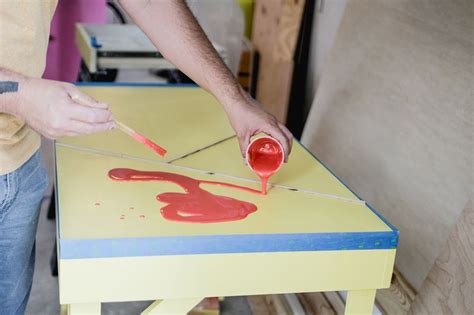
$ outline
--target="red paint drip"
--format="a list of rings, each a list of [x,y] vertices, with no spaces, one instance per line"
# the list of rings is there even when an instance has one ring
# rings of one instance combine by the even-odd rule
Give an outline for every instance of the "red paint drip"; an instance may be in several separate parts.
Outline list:
[[[267,183],[269,178],[278,171],[283,162],[284,158],[282,147],[276,140],[270,137],[263,137],[255,140],[250,144],[247,150],[247,157],[248,163],[251,168],[260,178],[262,185],[262,193],[267,194]]]
[[[166,150],[154,142],[142,135],[136,132],[134,132],[133,134],[132,132],[132,137],[136,140],[142,143],[150,148],[161,156],[164,157],[167,152]]]
[[[184,189],[186,193],[177,193],[173,192],[163,193],[156,196],[156,200],[168,204],[160,210],[163,217],[168,220],[183,222],[204,223],[225,222],[245,219],[250,213],[256,212],[257,208],[254,204],[225,196],[215,195],[201,188],[199,184],[207,184],[216,185],[238,189],[248,192],[260,194],[260,191],[249,188],[222,182],[206,181],[197,180],[186,176],[167,172],[149,171],[143,171],[121,168],[117,168],[109,171],[108,176],[112,179],[118,181],[163,181],[175,183]]]

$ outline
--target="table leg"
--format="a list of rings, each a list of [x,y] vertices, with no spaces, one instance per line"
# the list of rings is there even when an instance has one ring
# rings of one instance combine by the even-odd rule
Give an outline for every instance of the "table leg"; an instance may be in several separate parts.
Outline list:
[[[374,305],[376,290],[374,289],[372,290],[353,290],[348,292],[345,309],[345,315],[360,314],[372,314]]]
[[[67,307],[67,314],[70,315],[100,315],[101,313],[101,304],[99,303],[77,303],[75,304],[69,304]]]
[[[195,306],[203,300],[203,298],[192,298],[188,299],[174,299],[158,300],[153,303],[145,310],[140,314],[143,315],[163,314],[172,315],[176,315],[187,314]]]

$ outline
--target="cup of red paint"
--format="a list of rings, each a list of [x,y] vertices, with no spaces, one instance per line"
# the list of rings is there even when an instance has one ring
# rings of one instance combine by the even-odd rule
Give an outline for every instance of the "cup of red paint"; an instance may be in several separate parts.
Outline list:
[[[266,188],[268,179],[279,170],[284,160],[284,152],[283,148],[279,142],[273,138],[268,136],[262,136],[251,141],[247,148],[246,157],[247,163],[252,170],[260,177],[262,184],[262,193],[266,194],[267,190]]]

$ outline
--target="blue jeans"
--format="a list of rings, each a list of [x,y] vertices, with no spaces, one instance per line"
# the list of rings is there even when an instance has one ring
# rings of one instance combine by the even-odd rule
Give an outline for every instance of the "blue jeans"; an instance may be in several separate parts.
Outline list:
[[[35,258],[35,239],[37,227],[40,203],[48,183],[48,175],[41,162],[40,153],[36,152],[29,160],[18,169],[6,175],[0,175],[0,315],[24,314],[31,288]]]

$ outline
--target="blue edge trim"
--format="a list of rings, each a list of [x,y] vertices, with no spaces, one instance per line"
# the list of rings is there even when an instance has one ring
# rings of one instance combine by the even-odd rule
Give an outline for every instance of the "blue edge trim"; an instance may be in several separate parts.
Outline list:
[[[59,239],[59,215],[57,215],[57,223],[60,259],[67,259],[146,256],[209,254],[248,253],[263,252],[319,251],[346,250],[368,250],[393,249],[398,246],[399,230],[389,222],[371,206],[366,203],[369,209],[387,225],[392,230],[385,232],[306,233],[290,234],[253,234],[198,236],[178,236],[133,238],[95,239]],[[194,84],[129,83],[76,83],[76,86],[84,86],[137,87],[198,87]],[[359,199],[362,199],[349,187],[328,167],[302,145],[302,147],[322,165]]]

